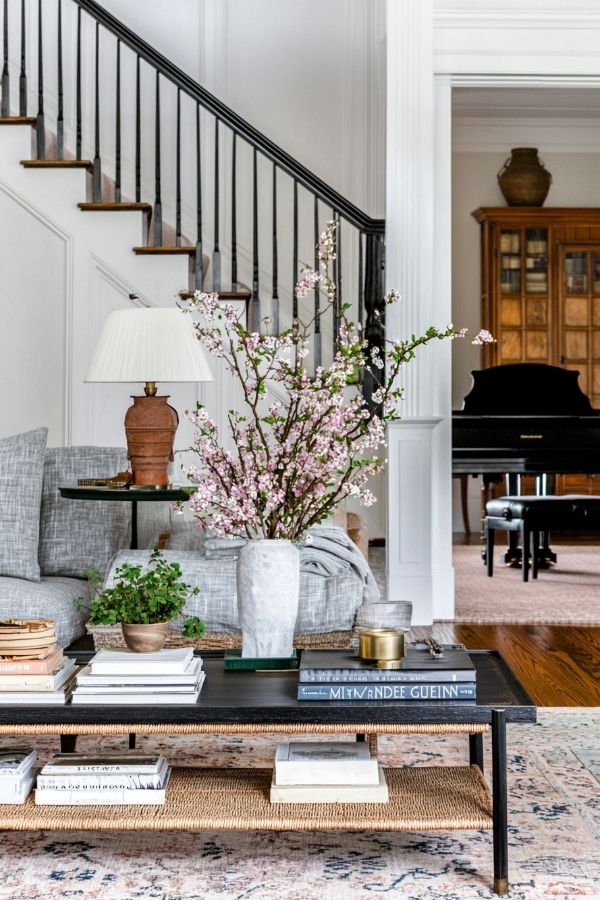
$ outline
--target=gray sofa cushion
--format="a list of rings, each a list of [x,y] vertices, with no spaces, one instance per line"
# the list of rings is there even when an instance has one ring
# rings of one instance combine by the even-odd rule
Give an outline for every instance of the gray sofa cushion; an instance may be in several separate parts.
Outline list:
[[[188,601],[185,614],[198,616],[204,620],[208,631],[231,633],[239,632],[236,585],[236,559],[231,557],[211,559],[194,552],[167,550],[162,553],[167,561],[178,561],[181,566],[183,580],[191,586],[199,586],[201,592]],[[352,629],[356,612],[363,600],[364,582],[348,568],[346,572],[330,577],[300,571],[300,599],[296,633],[307,634]],[[113,585],[115,569],[125,562],[146,564],[149,558],[149,551],[124,550],[118,553],[112,563],[106,579],[106,586]],[[170,626],[175,630],[181,629],[181,621],[176,620]]]
[[[81,578],[91,566],[104,573],[112,556],[121,548],[130,545],[131,503],[114,501],[88,501],[63,499],[58,490],[59,485],[75,484],[80,477],[111,477],[128,466],[126,449],[84,446],[48,449],[46,453],[41,511],[41,526],[39,552],[39,560],[42,574]]]
[[[40,580],[40,568],[38,560],[39,526],[45,451],[48,429],[40,428],[29,432],[0,440],[0,574],[35,581]]]
[[[2,577],[0,581],[0,618],[23,618],[27,619],[48,618],[54,619],[56,624],[57,640],[60,646],[68,646],[71,642],[85,633],[85,622],[88,618],[87,609],[78,610],[74,602],[74,598],[88,596],[88,586],[85,580],[62,577],[42,577],[39,582],[26,581],[19,578]]]

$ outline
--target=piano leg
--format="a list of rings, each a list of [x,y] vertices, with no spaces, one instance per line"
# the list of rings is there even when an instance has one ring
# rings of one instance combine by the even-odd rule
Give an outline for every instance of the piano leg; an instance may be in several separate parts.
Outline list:
[[[551,565],[557,563],[557,554],[553,552],[549,546],[549,532],[545,530],[542,534],[542,545],[537,544],[538,568],[547,568]],[[544,473],[536,476],[535,483],[537,496],[546,496],[554,493],[554,476]]]

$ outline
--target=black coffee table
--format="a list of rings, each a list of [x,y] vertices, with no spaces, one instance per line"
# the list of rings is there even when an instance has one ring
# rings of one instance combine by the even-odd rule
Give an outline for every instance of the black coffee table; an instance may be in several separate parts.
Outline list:
[[[31,796],[23,807],[0,806],[0,829],[36,830],[41,829],[125,830],[286,829],[400,830],[493,829],[495,892],[508,892],[506,745],[506,723],[535,723],[537,710],[528,694],[498,653],[491,651],[470,652],[477,671],[478,700],[436,702],[317,702],[296,700],[297,674],[292,672],[224,672],[222,654],[203,653],[206,678],[198,703],[184,706],[0,706],[0,734],[203,734],[252,734],[276,732],[288,735],[354,733],[361,739],[379,734],[415,733],[428,734],[463,733],[469,736],[470,765],[386,769],[390,795],[389,804],[269,804],[271,769],[174,769],[164,807],[35,807]],[[483,734],[492,730],[492,795],[483,777]]]

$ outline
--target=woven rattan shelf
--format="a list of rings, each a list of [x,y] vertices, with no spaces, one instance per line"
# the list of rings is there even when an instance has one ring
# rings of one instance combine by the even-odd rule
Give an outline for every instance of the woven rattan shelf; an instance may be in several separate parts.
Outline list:
[[[165,806],[36,806],[31,795],[24,806],[0,806],[0,830],[153,830],[273,830],[324,829],[352,830],[373,829],[401,830],[466,829],[492,829],[492,802],[486,783],[477,766],[386,769],[390,800],[388,804],[271,804],[269,798],[272,770],[265,769],[178,768],[174,770],[167,792]]]

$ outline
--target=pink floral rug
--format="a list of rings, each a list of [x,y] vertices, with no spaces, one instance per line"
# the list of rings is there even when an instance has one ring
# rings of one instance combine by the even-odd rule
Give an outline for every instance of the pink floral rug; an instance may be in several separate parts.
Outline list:
[[[386,833],[270,832],[138,833],[27,833],[3,832],[0,847],[0,900],[41,900],[61,898],[72,900],[281,900],[384,900],[467,900],[492,897],[492,841],[490,832]],[[600,709],[542,709],[537,725],[508,726],[510,900],[569,900],[600,897]],[[270,765],[278,738],[270,735],[257,738],[205,737],[141,738],[144,748],[162,750],[179,764]],[[381,738],[380,756],[384,762],[406,765],[464,763],[468,755],[465,737],[404,737]],[[45,738],[36,743],[42,758],[57,749],[57,738]],[[101,746],[123,749],[124,739],[104,739]],[[81,739],[81,747],[98,747],[98,739]]]

